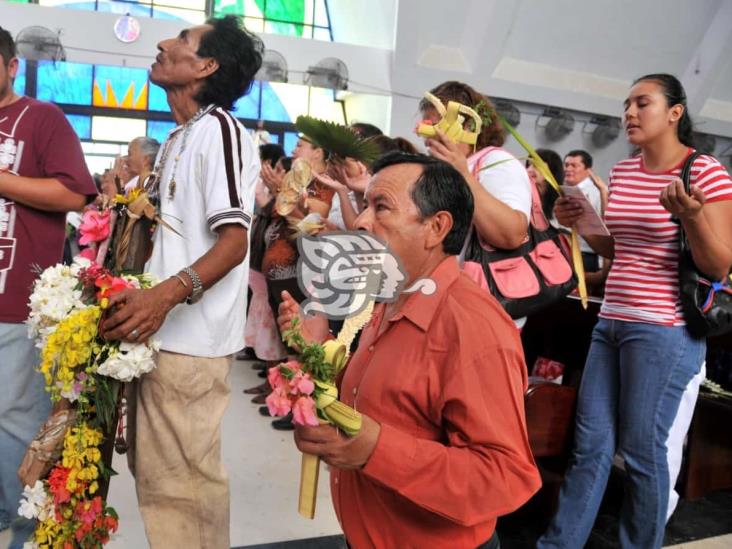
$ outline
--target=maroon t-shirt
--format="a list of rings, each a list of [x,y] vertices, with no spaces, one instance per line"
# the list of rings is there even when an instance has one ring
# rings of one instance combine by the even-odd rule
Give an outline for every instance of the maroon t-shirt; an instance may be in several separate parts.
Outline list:
[[[7,167],[21,176],[33,178],[55,178],[72,191],[89,196],[97,195],[95,185],[86,166],[79,140],[63,113],[57,106],[30,98],[24,97],[0,110],[0,168]],[[39,268],[44,269],[62,260],[66,213],[43,211],[20,204],[0,194],[0,323],[22,323],[28,316],[28,299]],[[32,183],[40,185],[44,182]]]

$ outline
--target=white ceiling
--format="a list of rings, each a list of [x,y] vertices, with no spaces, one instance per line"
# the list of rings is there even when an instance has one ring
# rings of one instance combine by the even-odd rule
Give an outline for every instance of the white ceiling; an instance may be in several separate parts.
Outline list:
[[[670,72],[681,78],[688,92],[690,112],[696,119],[698,131],[732,137],[732,0],[451,0],[398,0],[392,91],[418,96],[441,81],[451,79],[466,81],[489,95],[616,116],[621,114],[622,102],[632,81],[639,76],[653,72]]]

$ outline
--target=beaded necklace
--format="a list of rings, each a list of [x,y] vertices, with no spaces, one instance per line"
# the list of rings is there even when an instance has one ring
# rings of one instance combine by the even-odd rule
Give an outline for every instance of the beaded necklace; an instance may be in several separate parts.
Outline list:
[[[150,183],[146,183],[144,187],[148,188],[152,184],[156,184],[156,191],[159,192],[159,187],[171,150],[182,130],[183,136],[180,149],[174,158],[173,163],[172,173],[167,186],[168,192],[168,199],[173,201],[176,190],[176,174],[179,161],[186,148],[188,139],[192,126],[206,114],[215,107],[212,105],[200,108],[183,126],[173,131],[166,141],[161,155],[153,171],[153,178]]]

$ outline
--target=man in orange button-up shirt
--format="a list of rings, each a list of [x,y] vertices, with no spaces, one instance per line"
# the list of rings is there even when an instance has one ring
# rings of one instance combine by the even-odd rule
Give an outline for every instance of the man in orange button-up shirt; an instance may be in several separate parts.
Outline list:
[[[331,426],[297,427],[294,440],[301,451],[321,456],[331,467],[331,488],[335,509],[349,545],[354,548],[469,548],[497,546],[496,518],[521,506],[541,485],[528,443],[523,402],[527,379],[520,339],[513,322],[492,297],[459,272],[457,258],[470,226],[473,210],[472,194],[459,173],[446,164],[428,157],[398,154],[380,160],[366,194],[368,207],[356,221],[357,227],[381,238],[400,259],[409,283],[429,277],[438,285],[434,295],[404,294],[395,302],[378,304],[340,381],[340,399],[363,414],[363,430],[349,440]],[[278,320],[284,330],[299,312],[298,305],[285,293]]]

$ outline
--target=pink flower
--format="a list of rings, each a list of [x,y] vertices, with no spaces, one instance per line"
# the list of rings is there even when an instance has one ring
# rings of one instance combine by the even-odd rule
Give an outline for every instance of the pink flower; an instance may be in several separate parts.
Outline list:
[[[92,501],[80,501],[75,510],[77,517],[85,524],[92,524],[96,518],[96,517],[100,515],[102,511],[102,502],[101,497],[97,496]]]
[[[280,389],[286,391],[287,387],[287,383],[286,379],[282,375],[279,365],[273,367],[268,370],[268,374],[267,379],[270,386],[274,389]]]
[[[267,396],[265,401],[271,416],[285,416],[291,411],[291,403],[287,394],[281,389],[276,389]]]
[[[90,247],[84,249],[77,255],[83,258],[87,259],[93,262],[95,261],[97,253],[95,249],[94,249]]]
[[[315,402],[310,396],[302,396],[295,401],[292,407],[293,417],[293,424],[304,425],[317,426],[320,424],[316,414]]]
[[[289,384],[293,394],[311,395],[314,390],[314,384],[309,375],[310,374],[305,374],[301,371],[298,371],[290,382]]]
[[[91,209],[84,212],[79,230],[81,237],[79,240],[79,245],[86,245],[92,242],[100,242],[106,239],[110,233],[110,223],[109,221],[110,213],[108,209],[103,212]]]
[[[290,370],[294,373],[296,373],[301,370],[302,366],[302,364],[296,360],[290,360],[283,364],[284,367],[289,369]]]

